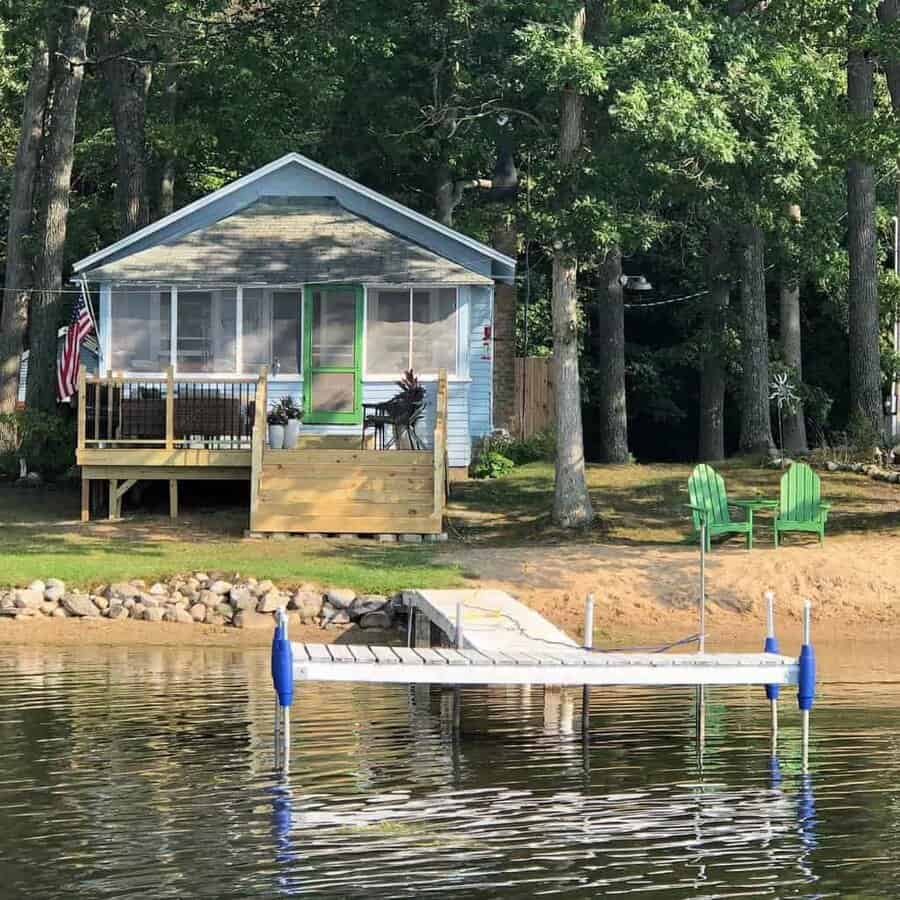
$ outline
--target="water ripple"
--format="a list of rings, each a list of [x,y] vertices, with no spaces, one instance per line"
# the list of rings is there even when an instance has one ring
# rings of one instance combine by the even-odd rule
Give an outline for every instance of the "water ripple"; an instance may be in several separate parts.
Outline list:
[[[290,779],[273,773],[271,689],[264,652],[135,648],[59,650],[10,647],[0,664],[0,897],[152,898],[337,897],[793,897],[894,896],[900,865],[900,695],[897,686],[829,685],[814,713],[811,774],[800,772],[798,715],[790,695],[782,702],[781,755],[769,760],[767,710],[760,690],[710,690],[704,754],[698,754],[691,690],[593,690],[587,732],[582,731],[581,691],[547,694],[537,687],[464,690],[460,732],[453,732],[452,693],[403,686],[303,685],[294,708]]]

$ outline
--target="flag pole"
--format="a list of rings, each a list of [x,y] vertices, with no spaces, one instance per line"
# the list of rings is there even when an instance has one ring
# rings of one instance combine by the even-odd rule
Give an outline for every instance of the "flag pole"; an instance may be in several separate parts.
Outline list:
[[[83,298],[96,335],[98,346],[98,356],[102,361],[103,351],[98,324],[93,308],[87,281],[86,276],[82,271],[79,276],[79,282],[81,289]]]

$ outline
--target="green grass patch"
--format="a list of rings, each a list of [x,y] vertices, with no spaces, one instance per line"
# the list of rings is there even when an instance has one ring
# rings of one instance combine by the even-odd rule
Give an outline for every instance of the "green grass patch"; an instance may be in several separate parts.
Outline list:
[[[588,465],[585,472],[596,518],[594,525],[578,534],[579,540],[621,545],[672,545],[692,540],[688,509],[687,481],[693,466],[689,464]],[[501,478],[455,484],[449,509],[454,532],[478,543],[511,544],[571,540],[574,534],[556,529],[551,522],[554,488],[553,464],[540,462],[521,466]],[[833,503],[826,534],[895,530],[900,524],[900,488],[851,473],[821,473],[823,498]],[[730,498],[778,498],[781,471],[762,466],[750,460],[735,458],[715,466],[723,475]],[[772,515],[760,514],[761,536]]]
[[[389,593],[408,587],[448,588],[465,583],[459,567],[439,557],[431,545],[385,545],[366,540],[339,542],[292,538],[285,540],[245,540],[241,536],[246,514],[228,508],[191,511],[176,525],[161,517],[138,514],[125,523],[91,523],[86,525],[76,522],[77,498],[73,493],[56,490],[25,489],[2,485],[0,489],[0,515],[5,522],[0,529],[0,584],[25,584],[37,578],[58,577],[73,585],[90,586],[131,578],[157,579],[180,572],[201,571],[237,572],[286,583],[310,582],[351,587],[360,592]]]

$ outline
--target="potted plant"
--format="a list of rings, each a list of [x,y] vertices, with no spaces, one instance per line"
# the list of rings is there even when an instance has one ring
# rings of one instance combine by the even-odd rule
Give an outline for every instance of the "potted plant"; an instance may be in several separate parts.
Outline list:
[[[269,437],[269,447],[272,449],[282,449],[284,445],[285,434],[285,430],[287,423],[287,418],[279,402],[274,405],[268,413],[267,418]]]
[[[399,449],[421,449],[421,445],[416,433],[416,426],[423,417],[426,401],[426,389],[411,368],[403,373],[403,378],[395,384],[400,390],[390,401],[394,417],[394,446]]]
[[[284,438],[284,449],[294,449],[297,444],[299,434],[299,430],[303,415],[303,411],[294,401],[293,396],[287,395],[280,400],[280,407],[286,419]]]

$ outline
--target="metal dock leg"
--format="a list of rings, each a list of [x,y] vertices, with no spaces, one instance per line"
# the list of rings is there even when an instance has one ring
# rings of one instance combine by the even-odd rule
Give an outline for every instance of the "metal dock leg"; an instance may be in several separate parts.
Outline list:
[[[583,640],[583,645],[585,649],[592,650],[593,646],[594,597],[593,593],[589,593],[586,597],[585,604],[585,614]],[[583,686],[582,707],[582,731],[586,733],[589,729],[590,725],[590,698],[591,692],[589,684]]]
[[[778,733],[778,701],[780,693],[780,687],[776,684],[765,685],[765,691],[770,707],[771,724],[770,741],[770,752],[773,757],[777,753]],[[764,596],[766,603],[767,631],[764,646],[764,652],[778,655],[779,649],[775,633],[774,618],[774,595],[773,591],[767,591]]]
[[[801,650],[799,660],[798,695],[798,703],[801,713],[802,753],[802,769],[805,774],[808,770],[810,712],[813,706],[815,695],[816,669],[814,652],[811,642],[811,601],[805,600],[803,611],[803,633]]]
[[[276,767],[286,774],[289,770],[290,709],[293,699],[293,691],[294,679],[292,650],[287,633],[287,620],[284,608],[277,611],[275,632],[273,638],[271,657],[271,667],[273,682],[276,693],[275,724],[274,730]]]

